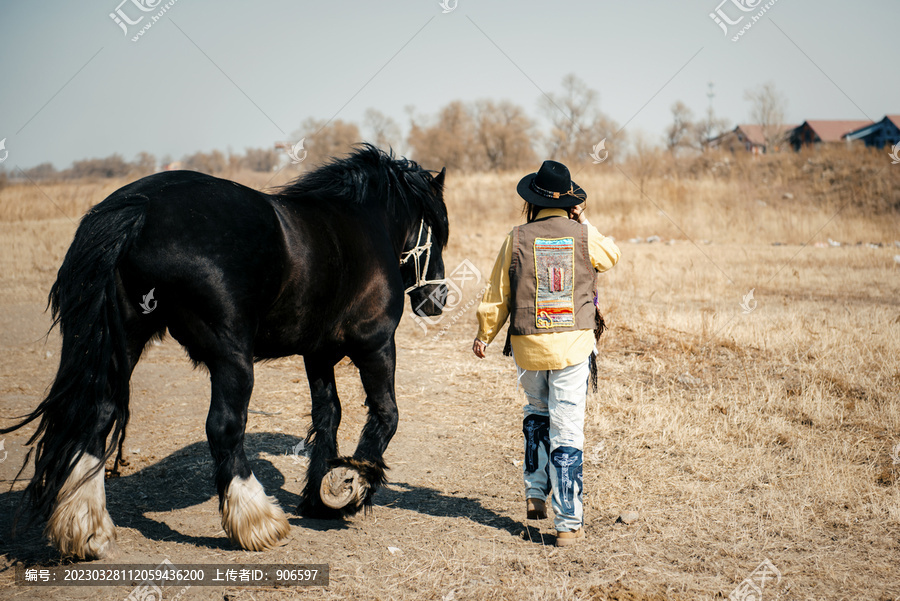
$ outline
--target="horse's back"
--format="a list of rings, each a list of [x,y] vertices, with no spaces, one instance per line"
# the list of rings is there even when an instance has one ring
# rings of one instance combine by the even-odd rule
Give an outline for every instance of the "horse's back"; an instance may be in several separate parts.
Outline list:
[[[234,182],[195,172],[185,171],[173,171],[149,176],[121,189],[119,193],[144,195],[148,198],[144,240],[179,239],[185,244],[210,250],[221,254],[225,248],[234,247],[236,251],[254,250],[260,240],[271,241],[268,237],[278,229],[278,219],[264,194]]]
[[[250,330],[279,293],[285,266],[284,242],[278,217],[264,194],[233,182],[194,172],[176,171],[148,176],[118,191],[122,195],[144,195],[147,199],[144,226],[121,263],[119,272],[130,298],[138,298],[153,288],[161,313],[178,322],[201,318]]]
[[[261,358],[311,352],[364,339],[389,337],[402,315],[403,295],[396,292],[400,282],[390,241],[372,223],[372,216],[361,207],[314,196],[286,201],[226,180],[194,172],[180,171],[151,175],[120,190],[118,194],[147,197],[145,224],[121,265],[120,274],[133,304],[152,288],[160,310],[159,318],[187,348],[192,340],[233,335],[235,329],[246,339],[251,335],[254,355]],[[386,325],[374,329],[373,320]]]

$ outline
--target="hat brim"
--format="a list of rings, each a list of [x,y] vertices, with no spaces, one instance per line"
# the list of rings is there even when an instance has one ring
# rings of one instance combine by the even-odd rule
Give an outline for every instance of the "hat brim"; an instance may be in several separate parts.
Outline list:
[[[532,180],[536,177],[537,173],[531,173],[522,178],[517,185],[517,192],[519,196],[529,203],[538,206],[550,208],[568,208],[582,203],[585,200],[580,200],[569,194],[563,195],[558,198],[549,198],[541,195],[533,191],[530,187]],[[586,198],[586,194],[582,188],[573,181],[572,184],[574,193],[582,198]]]

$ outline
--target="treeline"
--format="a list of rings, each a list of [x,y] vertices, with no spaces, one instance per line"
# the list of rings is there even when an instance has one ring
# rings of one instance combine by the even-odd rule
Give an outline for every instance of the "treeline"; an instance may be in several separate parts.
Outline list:
[[[285,168],[301,172],[346,153],[363,140],[415,160],[429,168],[445,167],[453,172],[499,171],[532,169],[544,159],[560,160],[576,170],[587,164],[607,161],[628,164],[641,186],[646,179],[667,170],[666,163],[684,175],[695,176],[706,171],[713,160],[708,148],[709,142],[732,127],[728,121],[713,114],[712,107],[697,117],[681,100],[671,105],[671,122],[662,136],[649,136],[641,131],[627,136],[624,128],[600,110],[599,93],[573,74],[563,77],[559,91],[539,95],[536,103],[540,119],[533,118],[524,107],[506,100],[451,101],[432,115],[417,114],[413,107],[406,107],[408,122],[404,131],[394,119],[373,108],[366,111],[360,124],[340,119],[305,119],[289,140],[274,141],[270,148],[246,148],[243,153],[214,151],[193,153],[175,161],[170,157],[157,158],[143,151],[131,162],[119,155],[75,161],[68,169],[58,171],[48,162],[22,171],[31,180],[98,178],[137,178],[164,169],[188,169],[227,177],[241,171],[270,172]],[[746,92],[745,99],[750,102],[752,120],[773,136],[783,133],[785,98],[771,82]],[[0,185],[8,177],[0,170]],[[19,178],[19,173],[9,173],[10,178]]]
[[[405,136],[396,120],[374,109],[366,111],[361,124],[343,120],[305,119],[290,140],[283,140],[269,148],[247,148],[243,153],[199,152],[174,160],[167,156],[159,160],[144,151],[131,162],[119,154],[76,161],[67,169],[58,170],[49,162],[22,171],[25,176],[34,180],[91,178],[135,178],[167,168],[189,169],[212,174],[232,173],[241,170],[268,172],[287,166],[300,171],[314,167],[331,157],[344,155],[356,144],[364,140],[411,158],[429,167],[445,166],[454,171],[518,170],[532,168],[545,157],[571,163],[590,162],[592,149],[604,139],[604,151],[611,156],[619,149],[624,149],[625,138],[618,125],[599,109],[599,93],[573,74],[562,79],[560,92],[541,95],[537,108],[544,118],[543,127],[521,106],[510,101],[479,100],[470,102],[452,101],[432,115],[418,115],[412,107],[407,107],[408,122]]]
[[[446,167],[450,171],[463,172],[529,169],[545,157],[570,163],[590,162],[592,148],[606,138],[605,149],[611,154],[618,148],[624,148],[625,137],[616,123],[599,109],[599,93],[575,75],[567,75],[562,79],[560,92],[541,95],[537,107],[545,120],[543,128],[523,107],[510,101],[480,100],[470,102],[452,101],[432,115],[420,115],[411,107],[407,107],[408,125],[404,136],[396,120],[374,109],[367,110],[360,125],[339,119],[328,121],[310,118],[294,134],[293,144],[303,140],[304,160],[300,168],[314,167],[331,157],[344,155],[358,142],[366,140],[381,148],[409,157],[430,168]]]
[[[231,153],[227,155],[217,150],[209,152],[199,152],[189,155],[176,162],[168,158],[158,161],[154,155],[144,152],[139,153],[133,161],[129,161],[117,153],[104,158],[94,158],[74,161],[68,169],[58,170],[49,162],[40,164],[34,167],[21,170],[25,178],[33,180],[57,180],[99,178],[136,178],[151,174],[166,168],[189,169],[214,174],[237,170],[271,171],[279,165],[281,154],[274,149],[260,149],[248,148],[243,155]],[[4,181],[9,177],[16,177],[18,173],[0,173],[0,181]]]
[[[576,76],[570,74],[563,78],[560,92],[543,95],[538,99],[538,107],[545,124],[543,128],[520,106],[509,101],[482,100],[469,103],[454,101],[442,108],[436,116],[420,118],[410,112],[410,126],[406,141],[412,158],[426,165],[439,165],[460,171],[518,170],[532,168],[543,159],[549,158],[572,165],[591,162],[593,149],[603,141],[603,157],[611,156],[625,148],[627,139],[617,123],[599,109],[599,93]]]

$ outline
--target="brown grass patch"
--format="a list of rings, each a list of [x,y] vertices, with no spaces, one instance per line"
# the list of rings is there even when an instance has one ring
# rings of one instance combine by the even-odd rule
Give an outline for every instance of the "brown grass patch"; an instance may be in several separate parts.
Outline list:
[[[448,314],[437,328],[424,333],[408,318],[398,330],[400,429],[388,452],[392,483],[382,494],[374,518],[353,519],[346,530],[319,531],[293,520],[290,545],[252,561],[329,561],[334,572],[330,588],[307,593],[320,599],[581,599],[600,600],[723,599],[767,557],[780,571],[788,599],[900,599],[900,468],[890,455],[900,440],[900,279],[891,244],[900,230],[896,214],[871,215],[865,203],[845,208],[811,202],[827,189],[829,178],[800,190],[794,176],[770,174],[751,190],[743,178],[655,179],[645,184],[646,199],[611,165],[576,177],[589,193],[588,216],[602,232],[616,236],[623,253],[621,263],[601,278],[601,303],[610,328],[601,341],[601,391],[590,397],[586,420],[585,476],[587,541],[564,552],[552,548],[552,529],[542,523],[522,540],[521,441],[521,392],[516,390],[513,363],[500,355],[503,332],[484,362],[473,358],[474,309]],[[82,212],[123,181],[59,185],[38,192],[9,185],[0,192],[0,240],[7,250],[0,261],[7,369],[0,379],[3,392],[17,408],[35,405],[53,372],[34,333],[45,327],[21,328],[17,314],[39,311]],[[505,232],[522,218],[514,188],[519,174],[448,175],[451,240],[444,259],[448,269],[467,258],[487,277]],[[136,374],[134,407],[140,428],[129,429],[130,442],[163,459],[190,441],[203,441],[203,401],[179,391],[174,372],[185,367],[181,352],[169,342],[149,355]],[[292,359],[257,366],[254,408],[283,414],[278,420],[253,416],[248,436],[284,431],[302,435],[308,423],[308,399],[300,360]],[[126,544],[189,561],[237,560],[243,552],[145,537],[137,530],[125,531]],[[363,424],[362,393],[352,365],[340,365],[337,383],[346,407],[341,443],[347,449]],[[204,537],[217,536],[214,502],[173,531],[199,529]],[[298,476],[280,448],[263,456],[286,475],[283,495],[299,492]],[[844,241],[884,242],[883,248],[800,246],[829,237]],[[294,592],[228,589],[228,598],[282,599]],[[163,431],[151,411],[188,411],[198,412]],[[615,523],[622,510],[638,510],[641,519],[629,525]],[[746,314],[739,305],[752,287],[758,306]],[[628,238],[661,235],[662,244],[629,244]],[[134,458],[124,477],[154,464]],[[205,390],[203,376],[182,376],[199,390]],[[169,523],[188,509],[153,517]],[[474,296],[480,285],[464,290],[463,304]],[[783,201],[782,190],[793,190],[797,202]],[[19,439],[9,436],[6,449],[18,450]]]

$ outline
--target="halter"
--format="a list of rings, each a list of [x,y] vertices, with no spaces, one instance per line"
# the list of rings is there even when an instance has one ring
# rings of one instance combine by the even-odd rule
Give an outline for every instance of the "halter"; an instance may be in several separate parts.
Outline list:
[[[430,225],[426,229],[424,216],[421,221],[415,247],[402,253],[400,259],[401,266],[407,263],[411,257],[414,261],[416,279],[415,283],[403,292],[406,294],[415,289],[428,285],[438,285],[446,283],[446,279],[433,280],[429,280],[426,276],[431,257],[432,239],[432,229]],[[424,244],[422,241],[423,229],[426,234]],[[421,255],[425,253],[424,263],[421,262]]]

